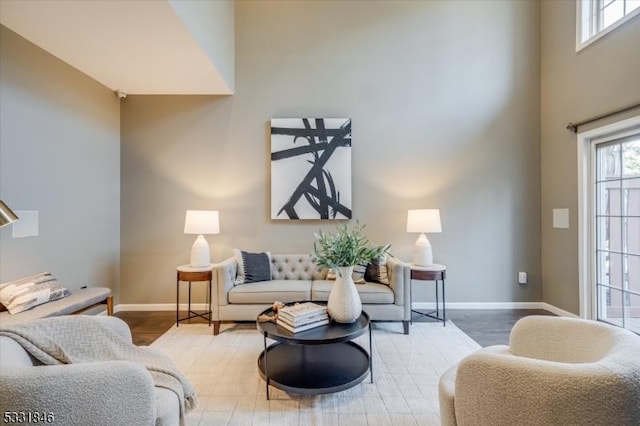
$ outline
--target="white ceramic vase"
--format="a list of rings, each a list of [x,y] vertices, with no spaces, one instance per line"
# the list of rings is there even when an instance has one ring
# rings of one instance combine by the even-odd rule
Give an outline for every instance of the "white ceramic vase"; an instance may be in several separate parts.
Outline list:
[[[358,319],[362,311],[362,304],[354,282],[352,276],[353,266],[340,267],[340,272],[337,276],[330,293],[327,306],[329,316],[335,321],[341,323],[353,323]]]

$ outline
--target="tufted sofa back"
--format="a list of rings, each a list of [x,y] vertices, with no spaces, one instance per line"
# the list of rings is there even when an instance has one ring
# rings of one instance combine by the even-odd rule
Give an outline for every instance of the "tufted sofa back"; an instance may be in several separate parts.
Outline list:
[[[313,280],[324,279],[327,273],[326,269],[320,269],[313,259],[309,254],[298,254],[294,255],[288,254],[271,254],[271,271],[272,279],[277,280]]]

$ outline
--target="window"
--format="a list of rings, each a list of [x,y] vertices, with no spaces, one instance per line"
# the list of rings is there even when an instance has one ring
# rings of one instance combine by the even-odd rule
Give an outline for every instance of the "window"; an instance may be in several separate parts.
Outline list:
[[[596,273],[595,288],[598,320],[605,321],[640,333],[640,133],[628,137],[595,144],[595,246],[594,257]]]
[[[640,14],[640,0],[577,0],[577,24],[576,51],[580,50],[613,30],[634,17]]]

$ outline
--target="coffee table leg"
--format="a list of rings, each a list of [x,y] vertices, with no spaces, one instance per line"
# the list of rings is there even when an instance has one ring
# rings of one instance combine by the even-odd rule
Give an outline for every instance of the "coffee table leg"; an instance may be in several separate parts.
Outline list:
[[[267,337],[266,332],[263,336],[264,342],[264,367],[265,375],[266,391],[266,395],[268,401],[270,399],[269,392],[269,378],[267,366],[267,342],[266,344]]]

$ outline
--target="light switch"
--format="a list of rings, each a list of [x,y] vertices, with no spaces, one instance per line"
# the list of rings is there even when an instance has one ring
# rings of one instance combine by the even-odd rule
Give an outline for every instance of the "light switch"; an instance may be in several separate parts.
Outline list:
[[[569,229],[569,209],[564,208],[562,209],[553,209],[553,227],[560,229]]]
[[[39,211],[22,211],[16,210],[15,212],[19,219],[12,224],[12,231],[13,238],[21,238],[35,236],[39,235]]]

